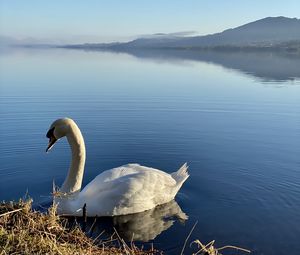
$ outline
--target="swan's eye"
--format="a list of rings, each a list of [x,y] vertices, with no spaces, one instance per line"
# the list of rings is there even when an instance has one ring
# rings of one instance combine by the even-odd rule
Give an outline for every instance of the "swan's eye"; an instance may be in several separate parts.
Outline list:
[[[52,137],[54,137],[54,131],[55,127],[52,128],[47,132],[46,137],[50,139]]]

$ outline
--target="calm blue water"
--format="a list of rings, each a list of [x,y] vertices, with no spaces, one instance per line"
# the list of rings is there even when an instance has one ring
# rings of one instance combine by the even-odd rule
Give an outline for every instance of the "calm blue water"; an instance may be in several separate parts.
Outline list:
[[[191,176],[185,184],[176,198],[177,204],[138,216],[112,220],[124,237],[132,235],[131,229],[138,233],[136,239],[153,242],[155,247],[165,250],[167,254],[179,254],[186,237],[196,221],[199,221],[189,240],[199,239],[205,243],[215,239],[217,246],[230,244],[248,248],[255,254],[288,254],[300,254],[300,70],[300,57],[275,55],[268,53],[204,53],[199,53],[145,52],[116,53],[63,50],[32,50],[17,49],[0,53],[0,200],[18,199],[28,191],[36,204],[49,204],[53,179],[59,186],[63,181],[68,168],[70,153],[66,140],[60,141],[49,154],[44,153],[48,142],[45,135],[51,122],[60,117],[71,117],[78,123],[84,136],[87,149],[87,161],[84,179],[84,185],[104,170],[131,162],[135,162],[172,172],[178,169],[184,162],[188,162]],[[190,217],[184,224],[174,217],[179,208]],[[143,223],[143,230],[137,230],[139,221]]]

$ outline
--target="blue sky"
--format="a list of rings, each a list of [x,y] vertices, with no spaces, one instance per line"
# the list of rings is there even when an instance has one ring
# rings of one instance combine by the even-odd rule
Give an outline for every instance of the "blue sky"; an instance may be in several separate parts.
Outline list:
[[[203,34],[219,32],[225,29],[238,26],[268,16],[283,16],[300,18],[300,0],[292,0],[279,1],[271,0],[228,0],[224,1],[204,0],[154,0],[150,1],[142,0],[61,0],[0,0],[0,35],[22,38],[31,37],[67,41],[99,41],[128,40],[135,36],[156,33],[167,33],[185,31],[195,31],[199,34]]]

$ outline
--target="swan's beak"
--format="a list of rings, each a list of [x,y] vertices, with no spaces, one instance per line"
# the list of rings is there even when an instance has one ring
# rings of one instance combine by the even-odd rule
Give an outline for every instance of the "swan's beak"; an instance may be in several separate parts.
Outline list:
[[[54,145],[57,140],[54,136],[52,136],[49,138],[49,142],[46,150],[47,153],[50,149],[51,151],[51,149]]]

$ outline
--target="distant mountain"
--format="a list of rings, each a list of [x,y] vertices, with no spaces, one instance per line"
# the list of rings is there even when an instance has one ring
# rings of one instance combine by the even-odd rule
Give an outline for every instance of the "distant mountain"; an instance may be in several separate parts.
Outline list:
[[[63,45],[61,43],[49,40],[32,38],[18,39],[2,36],[0,36],[0,47],[4,46],[33,47],[56,47],[71,48],[93,50],[103,50],[128,51],[138,49],[208,49],[235,50],[239,49],[244,50],[248,49],[265,50],[274,50],[283,49],[300,53],[300,19],[294,18],[281,17],[268,17],[234,28],[226,30],[222,32],[203,36],[190,36],[194,31],[188,31],[168,34],[160,33],[152,35],[147,35],[131,41],[123,43],[119,42],[113,43],[91,43]]]
[[[0,46],[2,46],[15,45],[17,42],[18,41],[13,38],[5,36],[0,36]]]
[[[30,47],[50,47],[57,44],[53,42],[29,37],[21,39],[17,39],[12,37],[5,36],[1,36],[0,34],[0,47],[25,47],[23,46]]]
[[[115,50],[124,50],[142,48],[149,48],[153,49],[164,48],[169,48],[173,49],[178,48],[204,48],[227,47],[282,47],[282,46],[286,47],[287,42],[293,42],[293,45],[300,46],[300,19],[283,17],[268,17],[235,28],[226,30],[220,33],[203,36],[184,37],[182,36],[164,36],[164,34],[157,34],[151,37],[141,38],[125,43],[101,44],[71,45],[65,46],[72,48],[91,48],[95,49],[100,48],[107,48]]]
[[[281,17],[269,17],[246,24],[233,29],[229,29],[219,33],[203,36],[170,38],[146,39],[143,38],[135,40],[122,45],[128,47],[169,47],[173,48],[180,47],[195,47],[228,46],[260,46],[272,44],[276,44],[289,41],[300,40],[300,19]]]

